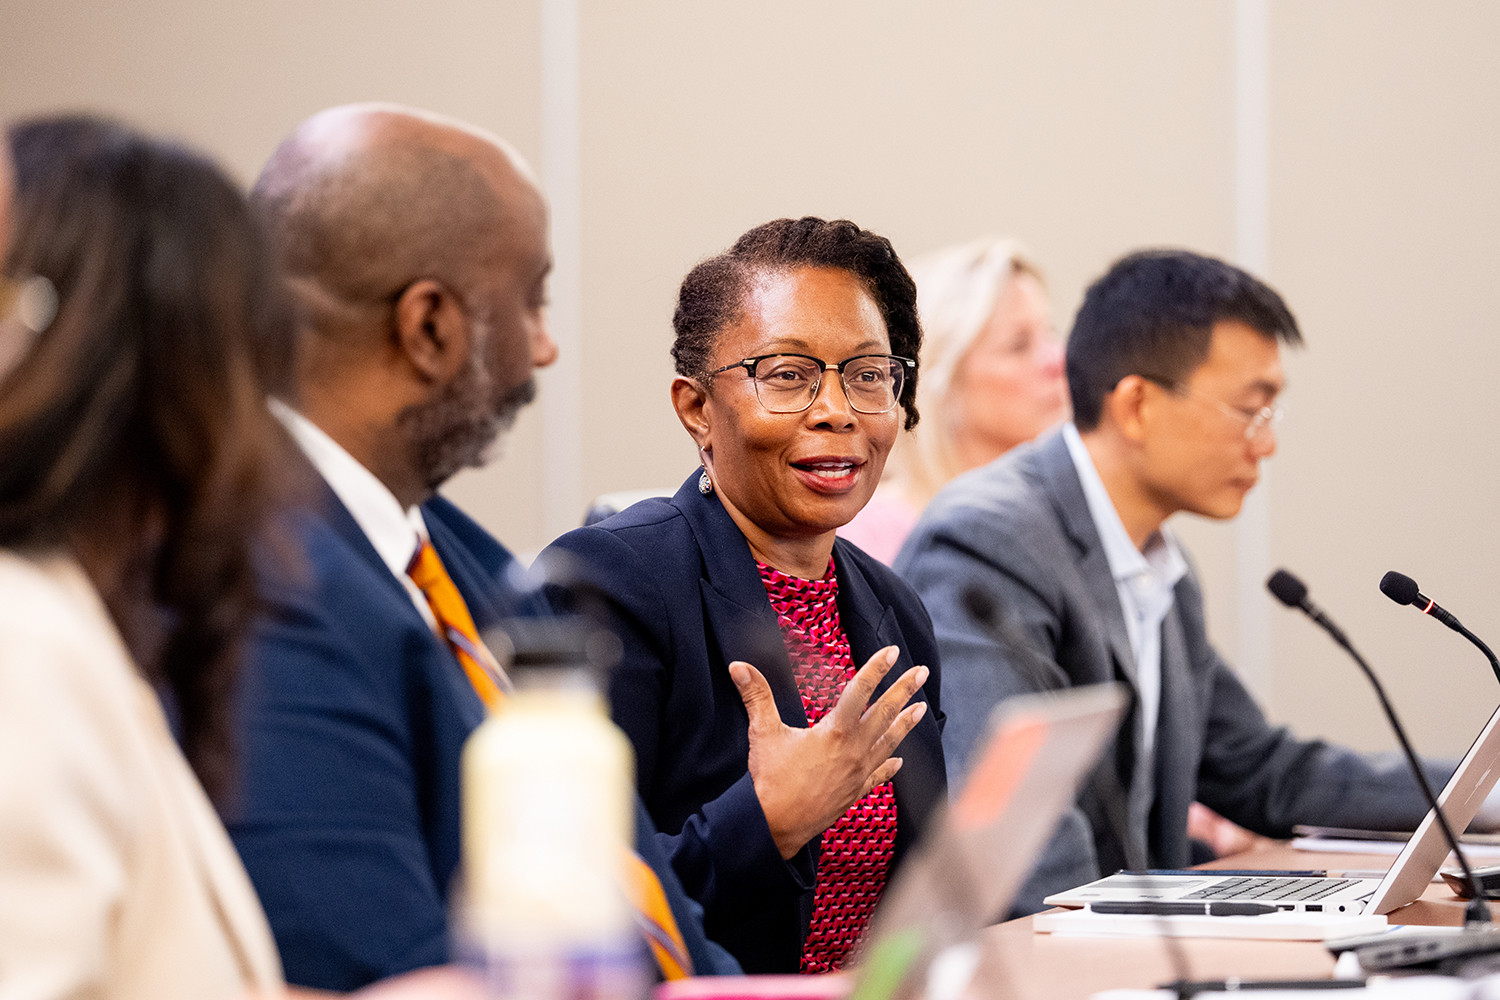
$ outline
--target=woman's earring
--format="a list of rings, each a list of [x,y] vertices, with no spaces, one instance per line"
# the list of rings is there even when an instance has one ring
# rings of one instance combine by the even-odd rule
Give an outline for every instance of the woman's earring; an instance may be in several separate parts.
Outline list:
[[[714,491],[713,483],[706,469],[704,469],[701,474],[697,484],[700,494],[706,496],[711,495]]]

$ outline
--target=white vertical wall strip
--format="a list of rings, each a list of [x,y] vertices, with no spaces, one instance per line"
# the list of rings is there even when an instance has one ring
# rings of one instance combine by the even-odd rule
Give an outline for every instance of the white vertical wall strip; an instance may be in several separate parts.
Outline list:
[[[577,525],[582,517],[583,493],[582,456],[582,284],[580,61],[579,0],[539,0],[541,56],[541,182],[550,202],[554,267],[549,283],[551,333],[559,347],[559,360],[540,377],[545,384],[539,396],[543,428],[542,480],[544,529],[549,539]]]
[[[1236,263],[1261,277],[1269,274],[1269,212],[1270,0],[1236,0],[1234,108],[1235,131],[1234,230]],[[1241,677],[1263,705],[1272,699],[1271,642],[1271,607],[1263,584],[1270,572],[1271,519],[1270,498],[1272,484],[1269,466],[1263,466],[1260,486],[1250,494],[1235,524],[1237,619],[1237,644],[1235,664]]]

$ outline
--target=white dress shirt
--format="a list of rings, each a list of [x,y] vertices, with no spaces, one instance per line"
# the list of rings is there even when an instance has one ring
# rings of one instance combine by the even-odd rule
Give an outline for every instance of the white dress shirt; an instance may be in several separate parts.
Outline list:
[[[395,496],[379,479],[315,424],[283,402],[273,398],[267,404],[354,519],[383,562],[406,590],[420,614],[436,630],[436,621],[424,595],[406,573],[420,544],[430,536],[419,506],[404,510]]]
[[[1062,431],[1082,486],[1093,523],[1099,535],[1114,580],[1135,662],[1145,749],[1148,755],[1153,754],[1161,697],[1161,626],[1173,604],[1175,586],[1187,572],[1187,563],[1175,541],[1162,531],[1153,532],[1142,549],[1135,548],[1075,426],[1070,421]]]

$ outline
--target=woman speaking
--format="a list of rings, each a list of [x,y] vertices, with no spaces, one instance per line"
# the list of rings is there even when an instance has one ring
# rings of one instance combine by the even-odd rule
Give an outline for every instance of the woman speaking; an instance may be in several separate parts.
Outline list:
[[[610,683],[611,711],[638,751],[638,784],[687,891],[703,903],[707,934],[733,952],[747,972],[825,971],[838,968],[854,946],[900,857],[946,789],[941,751],[937,652],[928,616],[915,595],[884,566],[834,535],[870,498],[898,432],[915,424],[916,355],[921,342],[913,282],[887,240],[847,222],[808,218],[770,222],[743,235],[731,249],[696,266],[683,281],[674,320],[672,403],[703,465],[670,499],[649,500],[555,541],[546,558],[567,558],[602,600],[625,648]]]

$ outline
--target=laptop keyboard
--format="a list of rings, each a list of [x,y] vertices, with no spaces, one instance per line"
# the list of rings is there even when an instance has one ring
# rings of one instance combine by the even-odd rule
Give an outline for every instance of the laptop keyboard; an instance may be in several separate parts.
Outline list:
[[[1307,901],[1317,901],[1344,888],[1359,884],[1358,880],[1339,878],[1230,877],[1181,897],[1185,900]]]

